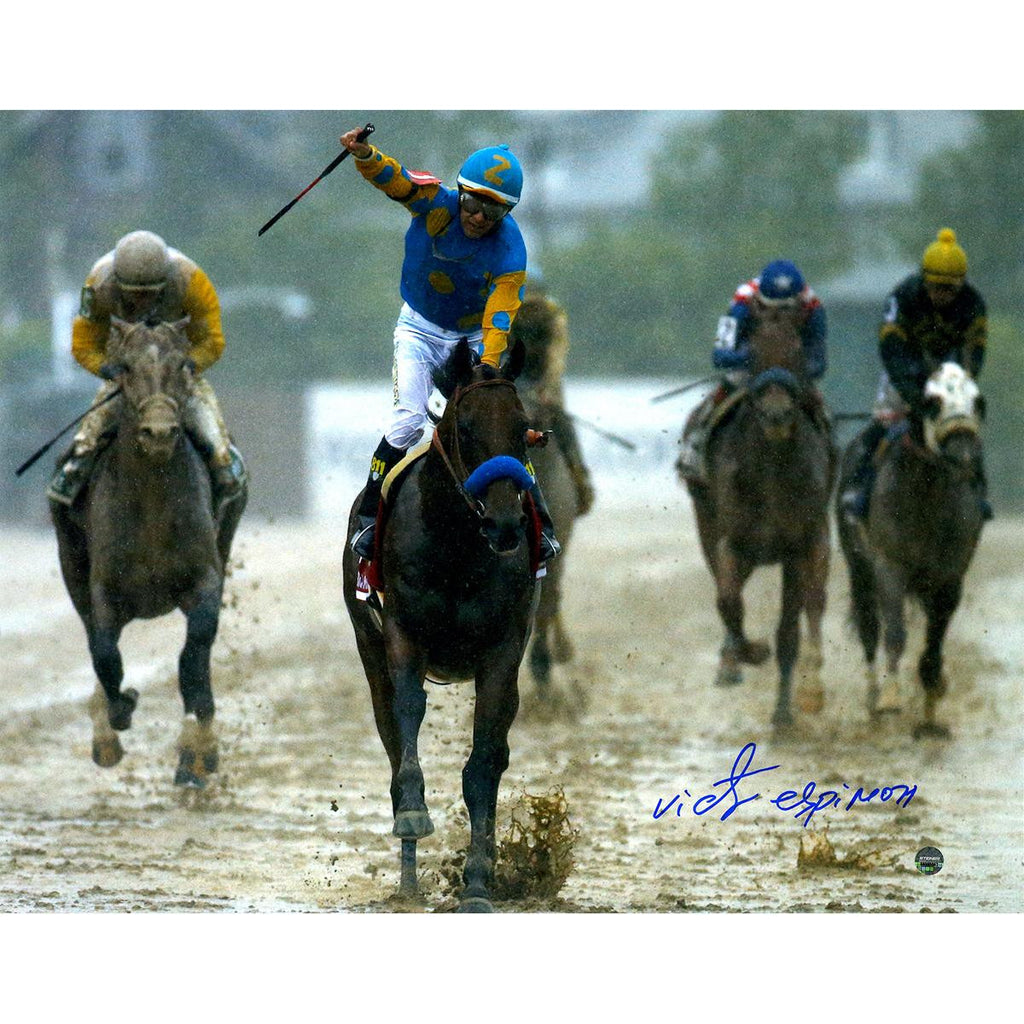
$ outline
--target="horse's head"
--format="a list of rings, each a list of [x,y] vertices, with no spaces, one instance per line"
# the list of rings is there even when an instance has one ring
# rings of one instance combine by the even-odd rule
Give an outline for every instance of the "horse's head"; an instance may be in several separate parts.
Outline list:
[[[779,368],[787,371],[799,380],[802,386],[806,383],[807,375],[804,353],[800,332],[802,313],[798,306],[758,304],[749,341],[751,357],[750,371],[754,377],[768,369]]]
[[[522,368],[524,354],[522,345],[513,346],[507,366],[499,370],[475,362],[467,342],[461,341],[435,380],[448,402],[437,430],[437,436],[456,479],[480,520],[481,531],[494,553],[509,555],[516,551],[525,538],[528,521],[523,504],[523,491],[532,486],[533,480],[526,467],[527,418],[513,382]]]
[[[760,304],[757,309],[755,324],[750,338],[751,376],[750,394],[755,415],[767,440],[774,442],[789,440],[794,436],[803,394],[809,386],[802,343],[799,331],[799,307],[784,304],[772,305]]]
[[[189,342],[184,330],[189,318],[173,323],[131,323],[112,316],[110,334],[107,345],[107,360],[101,369],[102,375],[120,384],[135,437],[144,455],[160,462],[170,458],[181,435],[183,411],[192,390],[195,366],[189,355]]]
[[[527,293],[518,311],[510,333],[510,344],[521,344],[525,351],[525,362],[519,382],[520,389],[529,388],[547,389],[558,384],[564,374],[569,343],[566,316],[559,306],[541,293]]]
[[[924,386],[922,420],[925,442],[928,448],[947,462],[970,474],[976,472],[980,464],[981,452],[981,425],[985,412],[985,401],[976,383],[962,367],[952,362],[945,362],[928,379]]]

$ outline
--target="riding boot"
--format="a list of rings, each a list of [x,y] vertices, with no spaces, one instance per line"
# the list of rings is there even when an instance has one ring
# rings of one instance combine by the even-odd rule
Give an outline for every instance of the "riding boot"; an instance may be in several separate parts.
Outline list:
[[[859,441],[860,446],[857,463],[844,491],[841,496],[840,503],[843,511],[849,519],[863,521],[867,518],[870,496],[876,473],[874,458],[879,444],[888,430],[885,424],[875,420],[863,432]]]
[[[701,484],[707,484],[705,454],[710,432],[710,425],[714,408],[724,396],[720,387],[704,398],[685,427],[679,442],[680,448],[675,467],[678,476],[681,482],[690,481]]]
[[[212,500],[215,518],[219,518],[226,507],[243,495],[247,481],[247,471],[241,455],[232,441],[228,446],[230,461],[225,465],[211,465]]]
[[[382,438],[371,459],[371,467],[356,516],[356,525],[351,541],[352,550],[363,559],[372,560],[375,548],[375,528],[383,481],[388,472],[395,466],[405,453],[404,449],[395,448]]]
[[[72,454],[57,470],[48,486],[46,494],[49,499],[69,507],[73,505],[88,479],[94,465],[97,453],[95,447],[84,451]]]
[[[594,499],[594,490],[588,469],[584,463],[576,431],[571,418],[563,409],[556,407],[552,422],[551,428],[560,449],[566,460],[575,487],[577,500],[577,516],[583,516],[591,509]]]
[[[539,482],[535,482],[529,492],[537,509],[541,524],[540,553],[540,561],[545,562],[561,554],[561,546],[555,536],[554,527],[547,504],[540,487]]]

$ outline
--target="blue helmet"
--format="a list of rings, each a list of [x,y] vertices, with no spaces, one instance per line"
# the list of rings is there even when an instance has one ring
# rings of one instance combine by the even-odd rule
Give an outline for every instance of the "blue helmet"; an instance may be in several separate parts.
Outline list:
[[[777,260],[768,264],[761,273],[759,287],[760,295],[763,301],[770,305],[791,302],[795,300],[805,288],[805,282],[803,276],[795,264],[787,260]]]
[[[517,159],[506,144],[484,148],[472,153],[463,164],[457,179],[459,185],[468,190],[487,195],[509,206],[514,206],[520,201],[523,179],[522,169]]]

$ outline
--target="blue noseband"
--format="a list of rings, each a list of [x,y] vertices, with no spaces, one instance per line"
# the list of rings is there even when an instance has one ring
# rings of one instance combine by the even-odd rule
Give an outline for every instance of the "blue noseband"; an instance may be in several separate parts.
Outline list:
[[[801,389],[800,384],[795,375],[786,369],[779,367],[772,367],[763,371],[752,381],[750,388],[753,393],[759,394],[771,384],[776,384],[782,387],[794,397],[799,396]]]
[[[480,465],[472,472],[463,485],[465,490],[475,498],[479,498],[494,481],[501,479],[512,479],[521,490],[529,490],[536,482],[522,463],[512,456],[502,455],[489,459]]]

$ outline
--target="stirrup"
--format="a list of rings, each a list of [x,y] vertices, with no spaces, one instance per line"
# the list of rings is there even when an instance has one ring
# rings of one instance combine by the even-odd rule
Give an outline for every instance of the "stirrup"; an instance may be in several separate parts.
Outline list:
[[[540,540],[540,549],[539,553],[540,561],[545,562],[556,557],[561,554],[562,549],[560,544],[552,532],[542,530]]]

